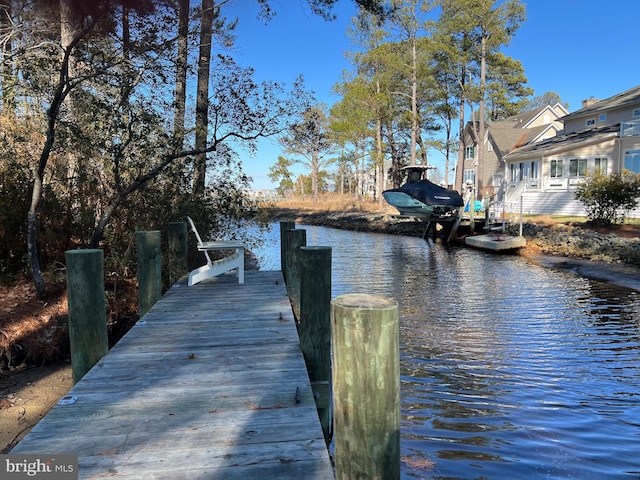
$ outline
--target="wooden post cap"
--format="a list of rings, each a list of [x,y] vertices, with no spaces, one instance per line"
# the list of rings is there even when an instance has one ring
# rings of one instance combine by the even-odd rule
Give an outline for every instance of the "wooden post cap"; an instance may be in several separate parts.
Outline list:
[[[357,308],[381,310],[392,309],[397,308],[398,304],[396,300],[391,298],[387,298],[369,294],[346,294],[337,297],[331,302],[335,305],[344,308]]]
[[[73,255],[71,256],[80,255],[93,255],[97,254],[99,255],[103,253],[102,249],[77,249],[73,250],[69,250],[65,251],[65,255]]]

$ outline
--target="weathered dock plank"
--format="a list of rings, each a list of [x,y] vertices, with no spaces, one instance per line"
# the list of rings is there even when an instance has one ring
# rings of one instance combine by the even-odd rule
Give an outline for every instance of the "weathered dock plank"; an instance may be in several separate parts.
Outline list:
[[[80,478],[175,479],[217,479],[276,478],[334,479],[333,472],[320,425],[289,302],[280,272],[247,272],[242,286],[233,275],[220,276],[188,288],[184,283],[172,288],[101,361],[96,364],[68,394],[78,399],[72,405],[58,405],[13,449],[12,453],[78,454]]]

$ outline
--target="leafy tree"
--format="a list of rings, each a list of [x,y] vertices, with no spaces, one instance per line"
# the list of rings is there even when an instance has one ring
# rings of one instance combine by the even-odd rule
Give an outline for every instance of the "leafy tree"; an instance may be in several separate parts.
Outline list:
[[[532,94],[533,90],[526,86],[527,79],[524,75],[524,70],[520,62],[504,55],[500,52],[495,52],[489,59],[490,68],[487,75],[486,94],[486,103],[488,107],[487,120],[494,121],[503,119],[517,114],[525,110],[529,101],[525,98]]]
[[[307,167],[310,172],[311,180],[311,191],[313,202],[318,201],[320,171],[328,162],[327,155],[331,153],[333,146],[329,129],[329,123],[324,110],[324,105],[319,104],[309,108],[299,116],[299,120],[290,126],[288,130],[279,140],[287,153],[298,157],[300,163]]]
[[[442,13],[436,26],[436,38],[441,51],[440,62],[448,66],[447,71],[456,72],[458,103],[460,110],[460,131],[464,131],[464,105],[468,103],[473,109],[473,104],[479,105],[479,118],[471,122],[475,130],[475,138],[483,139],[486,128],[485,102],[487,98],[488,81],[491,77],[491,58],[499,60],[498,65],[506,63],[504,57],[496,55],[500,48],[508,43],[525,17],[524,5],[518,0],[508,0],[496,6],[493,0],[478,1],[474,0],[438,0]],[[481,190],[483,173],[481,169],[484,163],[482,156],[483,149],[479,149],[477,187]],[[464,142],[460,142],[458,160],[460,167],[463,163],[465,146]],[[457,171],[456,186],[461,186],[463,168],[458,167]]]
[[[268,176],[270,180],[279,184],[276,190],[277,190],[280,195],[284,195],[294,190],[294,182],[292,178],[292,174],[289,169],[295,163],[280,154],[276,163],[269,168]]]
[[[404,91],[397,92],[409,99],[410,111],[410,164],[415,166],[420,123],[419,106],[419,97],[425,94],[419,91],[419,70],[421,65],[425,64],[424,57],[424,49],[420,47],[420,37],[424,34],[425,22],[422,18],[423,13],[430,7],[429,2],[422,0],[402,0],[394,2],[394,10],[390,20],[390,28],[399,31],[399,46],[404,47],[404,71],[402,75],[406,86]]]
[[[624,221],[626,212],[637,207],[640,195],[640,176],[626,171],[609,175],[597,171],[588,175],[587,179],[576,188],[575,198],[584,204],[589,221],[596,225],[606,226]]]
[[[372,123],[376,117],[376,94],[372,85],[363,77],[359,77],[350,82],[346,82],[338,87],[343,95],[343,99],[332,106],[331,110],[330,125],[332,140],[341,149],[342,153],[339,158],[344,156],[350,145],[353,149],[352,158],[356,159],[354,165],[357,184],[362,184],[364,168],[361,169],[357,157],[364,158],[368,147],[368,143],[373,133]]]
[[[175,55],[177,32],[178,4],[141,2],[95,2],[90,5],[72,0],[61,0],[62,4],[32,1],[24,10],[13,9],[12,30],[2,29],[0,35],[17,39],[11,73],[22,80],[14,89],[19,106],[13,118],[6,114],[11,110],[2,108],[2,119],[31,128],[27,133],[17,128],[3,128],[2,156],[8,158],[12,150],[27,152],[18,157],[25,167],[10,172],[33,171],[27,227],[28,251],[39,298],[46,296],[41,268],[42,261],[60,260],[65,249],[87,245],[98,246],[103,240],[118,241],[120,233],[137,228],[150,228],[173,211],[178,219],[192,208],[188,204],[189,184],[182,180],[195,172],[188,159],[207,153],[207,178],[218,190],[214,198],[236,198],[238,191],[215,176],[236,180],[236,185],[245,188],[248,184],[234,150],[239,143],[253,150],[258,138],[284,132],[293,114],[307,107],[303,82],[295,81],[290,97],[281,85],[271,82],[255,83],[252,69],[241,69],[231,58],[217,55],[211,65],[212,88],[206,113],[210,122],[204,147],[194,148],[193,128],[184,128],[184,102],[178,89],[180,73],[170,67],[181,54]],[[246,201],[220,201],[217,205],[247,205]],[[165,202],[163,209],[151,208],[150,200]],[[50,221],[49,211],[57,209],[56,221]],[[63,23],[50,22],[62,14]],[[29,149],[15,147],[29,141]],[[117,252],[116,245],[109,244],[110,253]],[[146,194],[142,197],[137,194],[144,187]]]
[[[555,105],[559,103],[568,109],[569,107],[568,102],[562,102],[560,95],[555,92],[548,91],[550,92],[545,92],[542,96],[538,96],[534,97],[529,101],[524,110],[529,111],[542,107]]]

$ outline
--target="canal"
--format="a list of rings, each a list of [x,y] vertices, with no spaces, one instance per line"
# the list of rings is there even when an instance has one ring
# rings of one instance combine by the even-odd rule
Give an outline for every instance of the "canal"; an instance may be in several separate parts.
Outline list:
[[[346,293],[368,293],[395,298],[399,303],[400,323],[402,435],[402,477],[408,479],[508,479],[525,478],[566,479],[640,478],[640,295],[632,290],[580,277],[568,272],[537,266],[518,256],[500,255],[428,242],[420,238],[347,231],[313,226],[297,226],[307,231],[307,245],[332,247],[332,297]],[[255,251],[263,270],[280,269],[279,227],[274,225],[264,246]]]

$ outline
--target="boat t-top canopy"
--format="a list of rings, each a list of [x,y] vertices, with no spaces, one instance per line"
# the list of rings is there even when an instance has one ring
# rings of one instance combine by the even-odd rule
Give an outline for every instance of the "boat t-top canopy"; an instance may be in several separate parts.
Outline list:
[[[401,168],[400,170],[407,173],[405,174],[407,179],[406,183],[410,183],[419,181],[426,178],[426,175],[429,170],[437,169],[434,165],[410,165]]]

